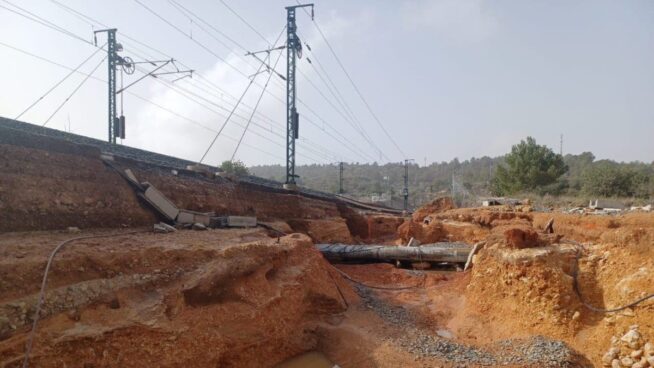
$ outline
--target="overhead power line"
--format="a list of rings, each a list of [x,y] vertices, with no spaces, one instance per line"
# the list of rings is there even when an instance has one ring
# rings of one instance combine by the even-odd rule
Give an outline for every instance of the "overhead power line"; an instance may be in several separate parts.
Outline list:
[[[274,73],[273,71],[268,71],[269,75],[264,85],[264,88],[261,93],[256,103],[244,130],[237,144],[231,157],[231,161],[233,161],[243,139],[249,127],[253,117],[254,116],[259,105],[265,92],[265,90],[269,83]],[[277,66],[277,65],[281,58],[283,52],[279,52],[277,59],[274,64],[272,69],[274,70]]]
[[[206,51],[215,56],[220,60],[243,76],[247,78],[247,74],[242,71],[227,61],[205,45],[201,43],[197,40],[192,38],[181,29],[170,21],[166,19],[151,8],[147,6],[138,0],[133,0],[136,2],[158,18],[163,21],[184,36],[190,39],[194,43],[202,48]],[[268,93],[280,103],[284,104],[284,101],[278,97],[268,91]],[[259,87],[262,85],[255,83],[253,83]]]
[[[106,57],[105,56],[97,65],[77,86],[71,93],[56,109],[46,120],[43,124],[42,126],[45,126],[56,114],[70,99],[85,83],[93,74],[102,65],[106,59]]]
[[[65,34],[78,40],[88,44],[93,45],[93,42],[77,35],[33,13],[7,0],[1,0],[4,2],[15,8],[18,9],[24,13],[22,13],[16,10],[0,5],[0,8],[2,8],[34,22],[61,33]]]
[[[220,0],[221,3],[231,12],[237,17],[247,26],[254,32],[265,42],[270,46],[270,43],[265,36],[264,36],[237,12],[228,5],[224,0]]]
[[[65,29],[45,20],[31,12],[35,17],[26,16],[18,13],[17,14],[23,16],[29,20],[36,22],[54,30],[65,34],[85,43],[93,44]],[[50,0],[55,4],[69,12],[76,17],[86,22],[93,28],[97,25],[107,28],[107,26],[93,18],[74,9],[56,0]],[[210,80],[200,74],[196,74],[199,78],[197,82],[205,85],[209,88],[214,89],[219,92],[221,100],[223,95],[236,99],[235,97],[222,90]],[[338,155],[313,142],[310,146],[306,146],[305,149],[318,152],[322,152],[330,155],[329,161]],[[165,53],[151,46],[125,34],[121,33],[122,36],[130,40],[159,54],[167,56]],[[358,155],[362,155],[358,151],[358,147],[352,144],[347,144],[329,132],[325,131],[330,137]],[[330,126],[339,136],[349,142],[349,140],[338,130]],[[306,120],[316,127],[320,128],[320,126],[307,117]],[[252,121],[252,124],[261,128],[268,130],[268,129]],[[275,121],[268,117],[257,112],[257,114],[271,121]],[[190,85],[196,88],[200,88],[199,86],[189,82]],[[329,124],[317,114],[316,116],[323,121],[323,123]],[[275,99],[282,103],[280,99],[273,95]],[[190,68],[180,62],[179,64],[187,68]],[[39,58],[38,55],[30,55]],[[247,104],[241,103],[241,105],[247,106]],[[5,46],[11,47],[9,44]],[[40,20],[34,17],[40,18]]]
[[[46,97],[49,94],[66,80],[72,75],[74,74],[94,56],[101,51],[104,45],[96,50],[88,57],[73,70],[70,71],[64,78],[59,81],[41,96],[31,104],[27,108],[13,119],[17,120],[26,113],[33,107]]]
[[[193,119],[183,115],[169,108],[163,106],[151,100],[137,94],[131,91],[125,91],[132,96],[180,118],[204,129],[215,133],[216,130],[201,123]],[[71,71],[75,69],[73,68],[31,52],[0,41],[0,45],[34,58],[50,64]],[[283,157],[244,142],[242,144],[267,155],[281,160]],[[105,84],[108,82],[103,79],[81,71],[77,71],[76,73],[86,76],[101,83]],[[221,135],[233,141],[237,141],[237,139],[226,134]]]
[[[319,33],[326,44],[350,83],[353,87],[357,94],[363,102],[369,112],[390,141],[392,142],[395,147],[400,153],[402,157],[406,157],[403,151],[386,129],[372,109],[367,101],[350,75],[346,69],[330,43],[319,26],[316,20],[312,19],[313,23]],[[296,0],[299,5],[299,0]]]
[[[201,158],[199,162],[201,164],[215,143],[218,137],[229,121],[234,112],[247,92],[254,82],[256,78],[256,73],[250,80],[250,81],[237,102],[230,114],[227,118],[223,124],[207,149]],[[276,44],[283,34],[286,27],[286,25],[280,33],[275,42]],[[257,71],[257,75],[264,66],[263,62]],[[140,0],[134,0],[138,2]]]
[[[317,117],[320,120],[335,131],[338,135],[347,140],[349,144],[345,144],[339,141],[341,143],[349,149],[352,150],[353,147],[360,151],[360,148],[349,141],[340,131],[340,130],[333,127],[298,97],[297,99],[300,104],[307,108],[307,110]],[[374,144],[374,143],[365,132],[360,124],[358,128],[350,123],[358,134],[359,133],[371,146],[377,152],[382,156],[388,158],[384,155],[382,150]],[[232,9],[222,0],[220,1],[244,23],[254,31],[263,40],[268,43],[270,42],[250,23],[243,17]],[[301,73],[313,87],[317,89],[330,105],[333,105],[307,76]],[[307,117],[305,118],[308,122],[324,131],[324,128],[317,124]],[[364,154],[364,158],[367,160],[371,158],[371,156]],[[362,153],[356,152],[360,157]],[[278,99],[279,102],[283,103],[284,102]],[[375,161],[374,157],[372,157],[372,161]],[[335,137],[331,134],[328,134],[332,137]]]

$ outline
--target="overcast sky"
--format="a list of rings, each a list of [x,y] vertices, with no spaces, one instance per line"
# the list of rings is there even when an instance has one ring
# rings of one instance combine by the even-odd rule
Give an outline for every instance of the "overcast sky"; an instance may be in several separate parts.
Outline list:
[[[591,151],[600,159],[653,161],[654,153],[654,1],[497,1],[463,0],[363,1],[315,0],[315,19],[363,96],[400,150],[385,134],[353,88],[307,14],[298,11],[298,31],[309,48],[298,62],[298,110],[301,116],[297,163],[396,161],[411,157],[421,163],[505,154],[519,140],[529,135],[558,151],[562,133],[564,154]],[[162,21],[134,0],[97,1],[79,0],[56,0],[106,25],[118,28],[118,38],[125,48],[121,54],[137,61],[164,57],[142,44],[146,44],[196,70],[199,75],[169,83],[179,76],[148,78],[131,87],[123,100],[128,132],[124,144],[199,161],[259,64],[252,57],[245,57],[243,48],[252,51],[264,49],[277,38],[285,25],[287,5],[296,4],[292,0],[224,1],[257,31],[252,30],[219,0],[174,0],[200,18],[182,12],[172,0],[138,0],[176,27]],[[94,52],[91,21],[75,15],[49,0],[0,0],[0,42],[74,68]],[[13,118],[68,74],[68,70],[28,56],[0,44],[0,115]],[[248,164],[284,163],[285,108],[284,82],[274,75],[236,157]],[[75,133],[106,139],[107,84],[90,78],[48,123],[49,128],[70,129]],[[259,74],[245,96],[245,106],[237,110],[204,161],[213,164],[229,159],[269,74]],[[85,75],[74,74],[20,119],[41,125],[69,95]],[[11,2],[83,38],[87,43],[40,25],[2,8],[16,9]],[[79,69],[87,74],[99,64],[104,56],[101,50]],[[103,63],[93,76],[106,81],[108,68]],[[286,74],[284,53],[276,69]],[[125,75],[125,85],[143,74]],[[99,44],[105,43],[105,35],[98,35]],[[280,55],[271,53],[271,64]],[[154,68],[143,64],[142,71]]]

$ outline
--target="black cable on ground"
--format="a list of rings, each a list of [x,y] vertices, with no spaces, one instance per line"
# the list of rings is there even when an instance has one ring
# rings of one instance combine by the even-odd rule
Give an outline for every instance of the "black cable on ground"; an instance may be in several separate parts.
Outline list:
[[[601,308],[596,307],[592,305],[585,301],[580,289],[578,279],[579,263],[579,259],[581,255],[580,248],[577,248],[577,251],[575,259],[575,265],[573,273],[573,285],[575,292],[579,298],[583,306],[587,308],[592,311],[602,313],[612,313],[621,311],[635,306],[649,299],[654,298],[654,293],[643,297],[633,302],[623,306],[616,308],[607,309]]]
[[[142,230],[138,231],[134,231],[123,233],[117,233],[94,235],[83,236],[67,239],[56,246],[49,256],[45,269],[35,309],[32,326],[26,345],[25,355],[22,367],[27,368],[29,367],[29,359],[33,344],[34,337],[39,319],[41,308],[45,299],[45,293],[47,282],[48,273],[50,269],[55,256],[60,249],[69,244],[75,241],[91,239],[104,238],[129,235],[146,232],[147,231]]]
[[[419,282],[415,285],[402,287],[391,287],[375,286],[369,285],[354,279],[347,274],[341,270],[335,267],[334,268],[335,270],[339,272],[342,276],[351,281],[355,283],[372,289],[389,290],[404,290],[411,289],[419,287],[422,282],[424,281],[424,277],[423,276],[423,280]]]
[[[349,304],[348,302],[335,279],[329,270],[328,268],[327,272],[329,276],[333,282],[346,307],[346,309],[349,309]],[[335,269],[335,267],[330,265],[331,267]]]

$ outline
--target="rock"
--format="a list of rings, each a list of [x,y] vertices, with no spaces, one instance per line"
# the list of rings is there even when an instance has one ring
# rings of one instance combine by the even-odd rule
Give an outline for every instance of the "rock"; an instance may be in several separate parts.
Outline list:
[[[511,228],[504,231],[504,236],[506,244],[509,248],[517,249],[530,248],[538,246],[538,233],[532,229]]]
[[[626,334],[622,336],[620,340],[626,344],[629,348],[634,349],[638,349],[640,348],[642,343],[641,340],[641,336],[637,329],[633,328],[626,333]]]
[[[619,357],[620,349],[616,347],[611,347],[607,353],[606,352],[602,358],[603,363],[606,367],[610,367],[613,361]]]
[[[580,313],[579,311],[575,311],[572,317],[572,320],[576,321],[577,320],[580,318]]]
[[[161,222],[160,223],[153,225],[153,231],[156,233],[168,233],[177,231],[177,229],[165,223]]]
[[[154,224],[153,227],[153,231],[156,233],[168,233],[167,229],[159,224]]]
[[[67,230],[68,233],[71,233],[76,234],[81,232],[81,230],[77,227],[68,227]]]
[[[192,227],[195,230],[207,230],[207,228],[204,224],[200,223],[194,223]]]
[[[620,361],[623,367],[630,367],[635,363],[633,359],[629,357],[623,357]]]
[[[628,317],[634,317],[635,315],[635,314],[632,309],[628,308],[621,312],[620,311],[620,315]]]
[[[648,342],[643,346],[643,350],[645,354],[646,355],[654,355],[654,344],[650,343],[652,342]]]
[[[646,366],[645,366],[639,362],[634,363],[631,367],[632,368],[646,368]]]
[[[622,368],[622,366],[619,360],[618,359],[614,359],[611,363],[611,368]]]
[[[643,354],[643,350],[635,350],[630,353],[630,357],[634,359],[635,360],[640,360]]]
[[[646,358],[646,360],[649,364],[650,366],[654,367],[654,356],[650,356]]]

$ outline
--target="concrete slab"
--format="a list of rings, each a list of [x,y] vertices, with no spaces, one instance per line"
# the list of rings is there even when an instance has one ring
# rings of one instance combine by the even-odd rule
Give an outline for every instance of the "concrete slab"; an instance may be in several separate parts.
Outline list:
[[[159,213],[168,219],[174,221],[177,217],[179,213],[179,209],[160,192],[153,186],[149,185],[144,194],[144,198],[154,207],[159,211]]]

